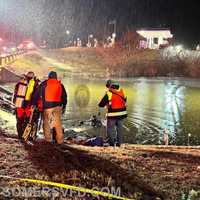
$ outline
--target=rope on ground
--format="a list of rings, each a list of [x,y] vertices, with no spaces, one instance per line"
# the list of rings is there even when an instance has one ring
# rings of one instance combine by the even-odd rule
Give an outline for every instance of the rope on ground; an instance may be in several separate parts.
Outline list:
[[[35,179],[23,178],[17,178],[13,177],[5,176],[0,175],[1,178],[17,180],[21,182],[25,182],[41,184],[46,185],[58,187],[72,190],[80,192],[92,194],[92,195],[96,196],[100,195],[101,196],[110,198],[114,199],[125,200],[131,200],[131,199],[114,195],[109,193],[99,191],[85,188],[81,187],[74,186],[60,183],[48,181],[39,180]]]

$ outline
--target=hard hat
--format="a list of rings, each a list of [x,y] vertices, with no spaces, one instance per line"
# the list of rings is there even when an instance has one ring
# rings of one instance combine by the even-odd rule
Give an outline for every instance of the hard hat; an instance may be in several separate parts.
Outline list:
[[[119,87],[119,83],[117,82],[112,82],[110,87],[118,88]]]
[[[35,75],[34,72],[30,71],[26,74],[26,77],[31,79],[34,78]]]
[[[112,84],[112,80],[108,79],[110,80],[107,80],[106,85],[107,88],[111,87]]]

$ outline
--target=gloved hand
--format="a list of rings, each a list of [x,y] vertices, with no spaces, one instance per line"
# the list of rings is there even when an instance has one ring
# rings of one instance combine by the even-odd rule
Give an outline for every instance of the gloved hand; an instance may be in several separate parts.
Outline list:
[[[101,109],[99,107],[98,111],[98,115],[100,118],[101,114]]]

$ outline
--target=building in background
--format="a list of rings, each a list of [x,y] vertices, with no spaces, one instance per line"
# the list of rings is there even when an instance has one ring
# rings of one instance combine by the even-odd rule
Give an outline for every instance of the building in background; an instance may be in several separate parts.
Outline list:
[[[200,51],[200,45],[199,43],[196,47],[196,51]]]
[[[139,35],[143,37],[144,39],[139,41],[139,48],[146,48],[153,49],[157,49],[165,47],[169,45],[169,39],[170,41],[173,37],[170,30],[168,29],[141,29],[136,31]]]

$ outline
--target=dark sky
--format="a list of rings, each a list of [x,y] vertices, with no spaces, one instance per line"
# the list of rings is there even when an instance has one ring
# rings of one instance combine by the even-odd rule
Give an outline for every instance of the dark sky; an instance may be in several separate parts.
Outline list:
[[[117,23],[117,34],[119,37],[121,33],[127,30],[141,28],[170,28],[175,36],[176,41],[187,46],[194,46],[200,39],[200,23],[199,0],[0,0],[0,23],[4,25],[14,32],[20,33],[26,37],[31,36],[35,38],[40,38],[50,40],[59,41],[62,43],[62,39],[66,37],[65,33],[66,29],[70,31],[70,37],[79,37],[86,40],[88,34],[94,34],[97,38],[104,38],[113,27],[107,23],[112,20],[116,19]]]

